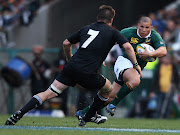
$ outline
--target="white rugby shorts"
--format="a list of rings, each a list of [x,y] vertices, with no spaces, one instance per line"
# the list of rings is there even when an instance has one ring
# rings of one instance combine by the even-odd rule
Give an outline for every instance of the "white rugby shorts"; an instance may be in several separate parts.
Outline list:
[[[124,70],[129,68],[133,68],[133,65],[130,60],[122,56],[119,56],[116,61],[114,67],[114,72],[118,81],[120,81],[120,76],[123,72]]]

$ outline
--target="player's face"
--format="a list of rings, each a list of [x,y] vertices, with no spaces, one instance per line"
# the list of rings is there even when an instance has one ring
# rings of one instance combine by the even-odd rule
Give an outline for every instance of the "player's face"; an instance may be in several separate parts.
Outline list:
[[[140,36],[144,38],[149,34],[152,29],[152,25],[148,22],[140,22],[139,24],[138,22],[138,27]]]

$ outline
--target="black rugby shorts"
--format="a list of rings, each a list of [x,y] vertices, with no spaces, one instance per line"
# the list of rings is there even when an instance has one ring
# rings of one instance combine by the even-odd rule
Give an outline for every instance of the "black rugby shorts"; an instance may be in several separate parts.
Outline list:
[[[57,75],[56,80],[68,86],[72,86],[73,87],[77,84],[78,84],[87,89],[100,89],[105,85],[106,79],[105,77],[98,73],[96,74],[90,74],[79,72],[76,71],[76,70],[69,66],[65,66],[67,67],[64,67],[62,71]]]
[[[122,86],[124,83],[124,81],[122,80],[118,81],[120,80],[115,79],[115,82]]]

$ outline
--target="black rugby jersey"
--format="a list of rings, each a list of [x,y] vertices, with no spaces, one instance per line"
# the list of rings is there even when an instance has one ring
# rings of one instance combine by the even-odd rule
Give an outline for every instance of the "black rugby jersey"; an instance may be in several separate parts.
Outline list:
[[[93,24],[84,27],[77,32],[72,35],[68,38],[68,41],[73,44],[80,42],[80,44],[79,48],[76,53],[72,56],[68,64],[72,64],[73,68],[77,70],[75,71],[92,74],[93,73],[97,73],[102,63],[105,59],[108,53],[113,46],[117,42],[122,48],[122,45],[128,41],[119,31],[111,27],[105,23],[103,22],[97,22],[95,23],[91,23]]]

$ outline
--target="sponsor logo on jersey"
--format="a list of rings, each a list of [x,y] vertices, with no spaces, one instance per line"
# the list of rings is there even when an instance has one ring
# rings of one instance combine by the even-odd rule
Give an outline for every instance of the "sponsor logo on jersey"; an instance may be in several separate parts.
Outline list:
[[[137,44],[139,39],[137,38],[132,37],[130,43],[135,44]]]

